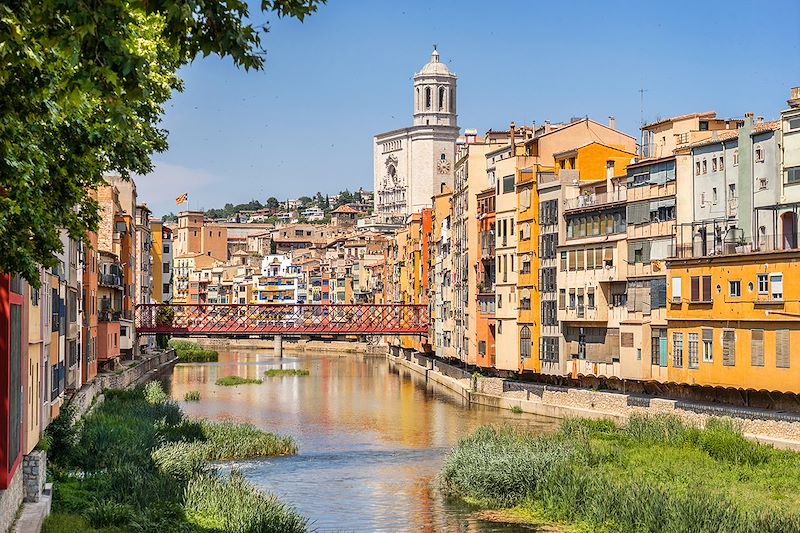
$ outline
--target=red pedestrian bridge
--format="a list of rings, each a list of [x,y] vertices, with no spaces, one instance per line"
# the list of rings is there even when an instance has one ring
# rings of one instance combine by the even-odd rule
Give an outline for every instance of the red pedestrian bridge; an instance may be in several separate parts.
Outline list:
[[[426,305],[388,304],[141,304],[135,308],[135,325],[137,334],[153,334],[162,333],[187,336],[196,335],[307,335],[311,334],[330,335],[384,335],[427,335],[429,322]]]

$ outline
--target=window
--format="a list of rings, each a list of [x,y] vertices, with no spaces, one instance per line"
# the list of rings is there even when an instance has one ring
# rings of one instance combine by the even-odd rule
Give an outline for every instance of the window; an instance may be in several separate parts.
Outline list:
[[[758,144],[755,148],[755,162],[764,162],[765,157],[764,152],[764,148],[759,145]]]
[[[699,131],[708,131],[709,124],[708,121],[699,121]]]
[[[515,178],[514,175],[511,175],[503,177],[502,182],[503,186],[502,187],[502,193],[509,193],[514,191]]]
[[[688,368],[698,368],[699,364],[698,358],[698,354],[699,342],[697,333],[688,333]]]
[[[520,333],[520,356],[524,358],[531,358],[531,336],[530,329],[526,326],[522,326]]]
[[[170,285],[165,283],[162,287],[162,293],[169,293],[170,291]]]
[[[783,300],[782,279],[782,274],[770,274],[770,281],[771,291],[770,295],[772,300]]]
[[[730,198],[736,198],[736,185],[735,183],[731,183],[730,185],[729,183],[729,194]]]
[[[695,175],[700,175],[701,171],[701,165],[700,161],[696,161],[695,166]]]
[[[764,367],[764,329],[753,329],[751,332],[751,366],[756,367]]]
[[[695,303],[706,303],[711,302],[711,276],[692,276],[690,279],[690,302]]]
[[[560,251],[560,270],[563,272],[567,270],[567,253],[566,251],[562,251],[561,253]]]
[[[720,156],[719,159],[719,170],[722,171],[724,170],[724,156]]]
[[[718,188],[714,187],[712,189],[712,204],[717,204],[718,200],[718,196],[717,189]]]
[[[741,280],[733,280],[729,282],[729,295],[732,297],[741,297]]]
[[[431,90],[428,86],[425,89],[425,108],[430,110],[431,106]]]
[[[713,329],[702,329],[703,356],[703,362],[708,363],[713,363]]]
[[[716,172],[718,170],[717,163],[717,159],[715,156],[712,160],[712,172]]]
[[[757,274],[757,279],[758,295],[764,295],[768,294],[769,290],[768,285],[768,278],[767,274]]]
[[[682,278],[678,277],[672,277],[671,282],[671,299],[673,303],[681,303],[682,285]]]
[[[666,353],[667,345],[667,330],[664,328],[653,328],[651,331],[651,365],[666,367],[667,365]]]
[[[559,289],[559,293],[558,308],[563,310],[566,306],[566,290],[564,289]]]
[[[163,247],[163,253],[169,253],[170,249],[169,250],[169,245],[166,245],[166,243]]]
[[[788,126],[789,130],[800,129],[800,118],[793,118],[788,121]]]
[[[594,290],[593,286],[588,288],[587,297],[587,307],[590,309],[595,309],[595,297]]]
[[[569,294],[569,308],[571,309],[575,309],[576,305],[576,296],[575,289],[570,289]]]
[[[800,167],[787,168],[786,183],[791,184],[800,183]]]
[[[702,162],[702,173],[705,174],[707,173],[707,160],[704,159]]]
[[[164,263],[162,266],[162,272],[166,274],[170,272],[170,267],[169,263]]]
[[[739,149],[735,149],[733,153],[733,165],[734,167],[738,166],[739,155],[738,150]]]
[[[735,330],[725,329],[722,334],[722,341],[723,363],[724,366],[735,366]]]
[[[443,110],[445,107],[445,91],[444,87],[440,87],[439,90],[438,110]]]
[[[683,333],[674,332],[673,335],[673,367],[678,368],[683,368]]]

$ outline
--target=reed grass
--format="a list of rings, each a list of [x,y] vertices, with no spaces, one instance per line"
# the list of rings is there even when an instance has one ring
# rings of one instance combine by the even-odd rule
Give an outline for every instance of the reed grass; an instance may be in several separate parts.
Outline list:
[[[477,502],[486,507],[519,507],[538,517],[544,516],[553,521],[583,525],[585,529],[625,533],[697,531],[742,533],[800,531],[800,455],[772,449],[744,439],[740,428],[729,422],[711,419],[703,429],[693,426],[674,416],[634,416],[622,428],[607,421],[565,420],[556,435],[538,436],[506,429],[482,428],[462,440],[446,459],[439,482],[446,494]]]
[[[269,369],[264,372],[264,377],[279,377],[302,376],[309,376],[309,371],[305,369]]]
[[[214,350],[205,349],[197,343],[185,340],[169,339],[168,347],[175,349],[179,362],[214,362],[218,361],[218,352]]]
[[[187,391],[184,396],[184,401],[198,401],[201,399],[201,395],[199,391],[194,390],[192,391]]]
[[[245,378],[238,376],[226,376],[216,380],[215,384],[221,386],[236,386],[246,384],[262,384],[262,379]]]
[[[185,505],[191,521],[204,527],[211,527],[216,530],[234,533],[298,533],[306,531],[306,520],[289,507],[281,503],[275,496],[257,491],[239,472],[235,471],[225,478],[220,478],[216,476],[202,475],[195,477],[188,483],[185,498]]]
[[[50,435],[53,449],[59,450],[49,468],[48,476],[54,480],[53,513],[46,521],[43,531],[50,533],[149,533],[168,531],[175,533],[221,533],[229,531],[304,531],[305,521],[270,495],[260,493],[241,480],[233,488],[225,488],[230,482],[217,477],[210,461],[296,453],[296,445],[291,438],[274,435],[245,424],[201,422],[186,419],[178,406],[167,397],[158,383],[131,391],[106,391],[106,401],[86,418],[73,425],[58,422],[55,433]],[[216,527],[202,527],[188,517],[198,515],[187,506],[188,486],[197,478],[217,480],[224,489],[216,492],[193,492],[192,508],[229,508],[235,511],[233,523],[223,522]],[[256,516],[241,507],[243,501],[257,509],[261,517]],[[213,502],[202,502],[204,497],[213,497]]]

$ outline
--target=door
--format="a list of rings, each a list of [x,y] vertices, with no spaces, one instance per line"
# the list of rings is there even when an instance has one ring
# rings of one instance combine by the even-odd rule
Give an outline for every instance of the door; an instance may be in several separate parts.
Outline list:
[[[781,215],[782,223],[783,245],[783,249],[793,249],[798,247],[798,226],[797,213],[792,212],[788,212]]]

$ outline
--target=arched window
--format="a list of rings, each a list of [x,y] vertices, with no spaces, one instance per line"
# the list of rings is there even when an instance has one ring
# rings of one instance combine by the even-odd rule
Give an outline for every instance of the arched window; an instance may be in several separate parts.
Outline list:
[[[764,160],[764,152],[763,148],[759,145],[757,145],[755,149],[755,161],[758,162],[763,162]]]
[[[419,88],[416,88],[416,94],[415,105],[415,109],[418,110],[420,109],[420,92]]]
[[[446,156],[443,152],[440,156],[440,160],[443,161],[447,160],[446,159]]]
[[[735,149],[733,153],[733,166],[738,166],[739,154],[738,149]]]
[[[530,330],[528,326],[523,326],[520,331],[520,356],[524,358],[531,358],[531,335]]]
[[[438,110],[443,111],[441,110],[445,110],[445,88],[440,86],[439,91]]]
[[[430,87],[426,87],[425,90],[425,105],[426,109],[430,109],[431,107],[431,91]]]

